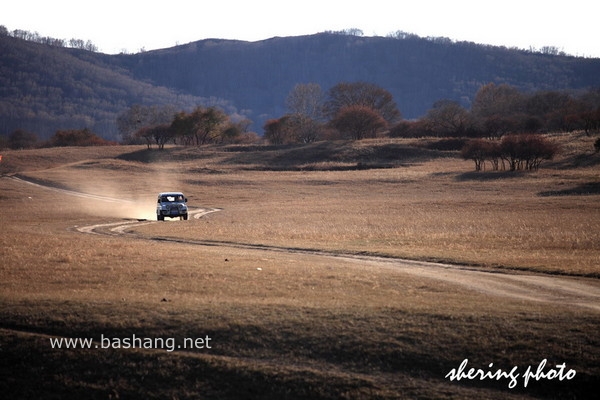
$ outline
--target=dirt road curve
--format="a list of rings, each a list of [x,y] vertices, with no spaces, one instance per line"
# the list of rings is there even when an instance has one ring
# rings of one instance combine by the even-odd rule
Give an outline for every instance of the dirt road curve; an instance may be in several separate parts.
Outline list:
[[[334,253],[324,251],[229,242],[188,240],[184,239],[161,237],[146,237],[136,234],[132,229],[138,226],[156,223],[156,221],[124,220],[114,222],[73,227],[75,231],[88,234],[109,235],[121,235],[136,239],[183,243],[202,246],[222,246],[291,253],[300,253],[312,255],[316,257],[329,257],[379,268],[392,268],[398,272],[441,281],[470,289],[491,296],[501,296],[523,301],[541,302],[587,308],[600,312],[600,281],[596,279],[538,274],[514,273],[503,271],[492,272],[470,267],[381,257]],[[10,177],[20,182],[79,197],[111,202],[128,202],[124,200],[66,190],[33,182],[21,177]],[[200,218],[206,214],[220,211],[215,208],[196,208],[188,212],[195,218]]]

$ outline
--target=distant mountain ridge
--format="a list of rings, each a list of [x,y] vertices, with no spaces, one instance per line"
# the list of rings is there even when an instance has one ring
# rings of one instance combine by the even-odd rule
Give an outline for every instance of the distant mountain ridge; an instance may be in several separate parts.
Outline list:
[[[581,90],[600,86],[600,59],[533,53],[521,50],[439,39],[375,37],[322,33],[308,36],[278,37],[255,42],[215,39],[208,39],[170,48],[133,54],[110,55],[33,43],[0,35],[0,133],[8,133],[17,128],[22,128],[47,137],[59,129],[87,127],[108,139],[117,137],[116,116],[133,104],[171,104],[181,109],[189,109],[197,105],[219,105],[229,113],[239,113],[254,121],[253,129],[261,134],[265,119],[279,117],[285,113],[285,98],[297,83],[318,83],[325,91],[339,82],[364,81],[374,83],[391,92],[405,119],[421,117],[439,99],[453,99],[468,107],[480,86],[490,82],[511,84],[523,91],[552,90]]]

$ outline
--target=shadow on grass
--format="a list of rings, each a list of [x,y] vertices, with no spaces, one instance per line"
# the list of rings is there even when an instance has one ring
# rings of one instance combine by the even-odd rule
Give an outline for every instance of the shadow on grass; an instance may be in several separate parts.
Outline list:
[[[556,169],[568,170],[566,169],[580,168],[595,167],[600,165],[600,152],[588,152],[590,151],[579,154],[576,154],[568,156],[560,160],[550,162],[546,165]]]
[[[144,150],[138,150],[133,152],[127,153],[117,156],[117,159],[136,162],[149,163],[168,159],[170,154],[169,150],[142,149]]]
[[[123,154],[117,157],[122,160],[135,162],[150,163],[169,161],[184,161],[217,157],[216,162],[226,165],[237,166],[244,169],[272,171],[327,170],[339,171],[350,170],[363,170],[404,166],[427,161],[438,158],[449,157],[448,152],[420,147],[394,143],[369,143],[358,141],[324,141],[307,144],[283,145],[216,145],[180,147],[172,147],[161,150],[155,149],[145,149]]]
[[[543,197],[558,196],[586,195],[600,195],[600,182],[587,182],[574,187],[561,190],[555,190],[539,192],[538,195]]]
[[[293,171],[302,170],[331,170],[335,171],[354,170],[363,170],[385,168],[392,168],[419,162],[423,162],[443,156],[439,151],[391,143],[379,144],[364,144],[360,142],[339,141],[333,142],[324,141],[304,145],[284,146],[279,147],[267,146],[263,149],[253,145],[253,151],[236,151],[224,163],[245,166],[257,170],[289,170]]]
[[[459,181],[492,181],[499,180],[516,178],[521,177],[528,173],[525,171],[491,171],[487,172],[483,171],[474,171],[470,172],[467,172],[457,175],[456,180]]]
[[[355,324],[344,323],[345,315],[324,330],[315,330],[315,324],[323,315],[312,317],[303,323],[284,321],[266,327],[249,324],[232,324],[209,332],[215,343],[210,351],[197,350],[168,352],[163,349],[127,349],[117,348],[95,349],[53,349],[49,344],[49,335],[36,335],[32,331],[5,330],[0,338],[0,373],[6,378],[0,381],[0,390],[6,398],[35,399],[179,398],[232,399],[397,399],[400,392],[408,398],[436,399],[443,398],[479,398],[498,399],[515,398],[520,395],[541,398],[585,398],[600,382],[600,378],[594,374],[594,353],[580,357],[576,381],[544,380],[538,382],[533,379],[528,387],[507,388],[508,380],[466,380],[453,382],[443,377],[462,360],[468,357],[473,366],[487,366],[490,360],[497,362],[498,367],[517,365],[521,374],[526,365],[536,365],[540,361],[534,349],[514,358],[510,351],[519,348],[527,349],[530,344],[543,339],[555,338],[552,333],[539,333],[514,344],[509,340],[522,332],[513,326],[512,320],[500,325],[506,332],[493,338],[498,340],[484,350],[478,340],[455,343],[450,336],[457,332],[475,340],[481,332],[480,319],[431,318],[421,315],[397,314],[396,310],[388,310],[388,317],[400,319],[409,331],[382,332],[380,337],[370,338],[372,319],[354,319]],[[98,336],[92,331],[99,329],[112,338],[124,338],[141,333],[140,328],[112,329],[82,326],[83,331],[68,332],[72,327],[61,327],[67,337]],[[586,338],[585,327],[591,332],[597,325],[594,321],[572,320],[565,317],[563,323],[573,323],[584,328],[573,333],[578,340]],[[182,337],[193,337],[197,330],[185,327],[180,331],[155,331],[159,336]],[[418,335],[425,323],[441,334],[437,340]],[[560,360],[572,366],[573,351],[582,351],[573,344]],[[532,321],[534,326],[542,326],[549,321]],[[509,356],[500,356],[499,349],[508,350]],[[594,344],[591,340],[585,350],[593,349]],[[556,350],[546,349],[550,355]]]

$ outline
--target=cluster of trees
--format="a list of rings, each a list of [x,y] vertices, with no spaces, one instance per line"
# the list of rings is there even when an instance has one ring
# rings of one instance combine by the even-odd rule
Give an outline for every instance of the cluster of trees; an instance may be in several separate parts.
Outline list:
[[[85,41],[81,39],[71,38],[70,40],[54,38],[47,36],[42,36],[37,32],[31,32],[26,30],[16,29],[10,32],[4,25],[0,25],[0,36],[8,36],[32,42],[54,46],[59,47],[67,47],[90,51],[94,52],[98,52],[98,48],[94,43],[89,40]]]
[[[511,85],[490,83],[481,87],[475,94],[470,110],[453,101],[444,100],[436,102],[423,118],[413,122],[404,122],[393,128],[391,136],[458,136],[501,138],[504,134],[535,133],[582,130],[588,133],[600,129],[600,88],[590,89],[577,95],[564,91],[538,91],[531,93],[523,93]]]
[[[103,146],[116,144],[115,142],[107,141],[86,128],[82,129],[64,130],[57,131],[47,142],[47,146],[52,147],[84,146]]]
[[[8,148],[17,150],[22,149],[41,147],[56,147],[79,146],[99,146],[114,145],[117,143],[106,140],[86,128],[80,129],[59,130],[47,140],[42,141],[35,133],[30,132],[20,129],[15,130],[11,134],[4,136],[0,136],[0,148]]]
[[[455,41],[447,37],[437,37],[429,36],[421,39],[418,35],[412,33],[399,30],[388,34],[387,37],[402,40],[415,40],[424,39],[431,42],[444,45],[451,44],[460,44]],[[546,55],[563,56],[569,55],[555,46],[543,46],[538,49],[533,46],[530,46],[526,49],[520,49],[516,47],[512,47],[511,49],[517,51],[524,51],[532,53],[538,53]],[[462,44],[473,45],[475,43],[463,42]],[[359,36],[362,36],[362,31],[359,30]]]
[[[470,138],[462,150],[463,157],[474,161],[476,170],[483,170],[487,160],[495,171],[500,168],[513,170],[524,169],[537,170],[543,160],[551,159],[558,149],[538,132],[583,130],[588,133],[600,130],[600,89],[589,90],[577,95],[565,92],[545,92],[523,93],[508,85],[491,83],[480,87],[469,110],[455,101],[439,100],[420,120],[404,121],[390,92],[372,83],[360,82],[341,82],[324,92],[317,83],[297,84],[289,93],[285,103],[289,112],[280,118],[268,120],[264,126],[264,140],[274,144],[309,143],[314,141],[339,139],[356,140],[383,136],[398,137],[421,137],[426,136]],[[117,127],[125,143],[145,143],[150,147],[156,144],[160,150],[169,142],[184,145],[201,145],[209,143],[250,143],[259,141],[258,135],[247,131],[252,122],[238,115],[229,115],[218,106],[198,106],[190,112],[177,110],[173,105],[149,106],[135,105],[120,114],[117,119]],[[23,148],[39,146],[74,146],[111,144],[86,129],[59,130],[47,141],[40,143],[36,136],[23,130],[16,130],[4,139],[5,146],[12,148]]]
[[[516,135],[512,135],[505,136],[500,140],[472,139],[467,142],[462,149],[461,154],[464,159],[473,160],[475,164],[475,170],[480,171],[485,168],[485,161],[490,161],[493,170],[499,170],[501,162],[503,171],[507,168],[505,162],[508,164],[511,171],[520,170],[537,170],[543,160],[547,160],[552,159],[558,150],[558,146],[542,136],[533,134],[526,134]]]
[[[565,91],[539,91],[532,93],[524,93],[509,85],[489,83],[483,86],[476,92],[470,110],[455,101],[447,100],[437,101],[423,117],[412,121],[401,120],[401,115],[390,93],[374,84],[357,82],[337,84],[325,94],[318,84],[297,84],[289,94],[287,100],[288,113],[281,118],[268,120],[264,127],[266,139],[275,144],[313,141],[325,138],[336,138],[359,139],[381,135],[388,135],[392,137],[463,137],[499,139],[508,134],[539,133],[555,131],[566,131],[583,130],[588,133],[600,129],[600,89],[589,90],[576,96]]]
[[[155,143],[160,150],[169,142],[184,145],[201,145],[211,143],[242,143],[254,142],[259,139],[256,134],[247,132],[248,127],[252,121],[242,118],[235,119],[225,113],[221,108],[213,106],[207,107],[199,106],[190,112],[181,111],[177,112],[172,106],[147,106],[135,105],[119,115],[117,119],[117,125],[126,142],[133,143],[143,140],[149,148]]]
[[[343,83],[334,86],[325,94],[318,84],[297,84],[289,94],[286,103],[291,112],[280,118],[268,120],[264,126],[264,138],[272,144],[308,143],[324,139],[342,138],[356,140],[377,136],[387,130],[401,119],[401,114],[396,105],[390,92],[374,84],[363,82]],[[258,137],[245,132],[252,121],[245,119],[235,122],[218,107],[198,107],[190,112],[175,112],[171,107],[151,107],[135,106],[118,116],[117,124],[123,136],[133,140],[144,139],[149,147],[154,143],[161,149],[170,141],[185,145],[200,145],[208,143],[238,143],[254,140]]]
[[[26,131],[22,129],[18,129],[7,135],[0,135],[0,149],[4,148],[17,149],[23,149],[37,147],[39,144],[39,139],[37,135],[33,133]]]
[[[251,121],[236,114],[232,116],[225,113],[221,108],[214,106],[207,107],[198,106],[190,112],[176,110],[174,106],[170,105],[158,106],[134,105],[117,116],[117,126],[123,138],[122,142],[127,144],[146,143],[149,149],[154,143],[160,150],[169,142],[184,145],[201,145],[211,143],[252,143],[260,141],[258,135],[247,131]],[[0,135],[0,148],[21,149],[41,147],[80,146],[96,146],[117,144],[117,142],[106,140],[92,132],[89,128],[81,129],[67,129],[57,130],[48,140],[41,140],[37,134],[19,128],[7,135]]]
[[[264,126],[264,138],[274,144],[295,143],[307,143],[323,139],[335,139],[340,138],[358,140],[377,136],[388,130],[390,126],[401,120],[401,114],[390,92],[372,83],[360,82],[342,82],[332,87],[328,92],[324,93],[319,85],[314,83],[296,85],[289,94],[286,101],[289,113],[280,118],[268,120]]]
[[[297,84],[287,97],[287,106],[289,113],[280,118],[268,120],[264,126],[265,138],[273,144],[294,143],[305,143],[318,140],[342,138],[356,140],[379,136],[402,137],[432,137],[474,138],[466,142],[462,151],[463,157],[474,161],[477,172],[484,169],[486,160],[490,162],[493,170],[508,168],[512,171],[522,169],[537,170],[543,160],[552,159],[558,150],[556,146],[539,133],[582,130],[589,134],[600,130],[600,89],[593,89],[577,94],[558,91],[540,91],[532,93],[523,93],[509,85],[491,83],[483,86],[477,91],[470,109],[465,108],[455,101],[445,100],[438,101],[421,119],[411,121],[401,120],[401,115],[390,93],[374,84],[358,82],[337,84],[325,94],[317,84]],[[596,143],[596,149],[600,149],[600,138]]]

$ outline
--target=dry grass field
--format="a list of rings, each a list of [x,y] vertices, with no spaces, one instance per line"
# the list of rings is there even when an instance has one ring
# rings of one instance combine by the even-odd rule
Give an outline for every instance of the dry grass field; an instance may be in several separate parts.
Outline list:
[[[436,140],[377,140],[354,143],[319,143],[302,147],[223,146],[153,150],[128,146],[4,151],[0,171],[0,224],[0,360],[0,391],[10,398],[289,399],[589,398],[600,385],[600,237],[600,156],[593,153],[593,138],[573,134],[553,137],[563,148],[558,159],[546,162],[538,172],[473,172],[473,163],[459,159],[455,152],[435,150]],[[154,222],[155,193],[165,190],[184,190],[193,208],[217,208],[221,210],[186,221]],[[510,378],[450,380],[445,376],[467,358],[468,368],[519,373],[515,388],[509,388]],[[546,372],[560,364],[577,372],[573,379],[532,378],[525,388],[523,375],[529,365],[534,372],[545,358]],[[150,348],[103,348],[102,338],[120,341],[133,337],[164,340],[176,347]],[[94,338],[93,348],[52,348],[51,338]],[[123,235],[101,227],[92,234],[78,231],[83,226],[131,222]],[[182,348],[186,338],[202,339],[203,348]],[[60,188],[123,201],[77,196]],[[521,282],[516,291],[509,291],[512,280]],[[39,185],[10,178],[15,175]]]

